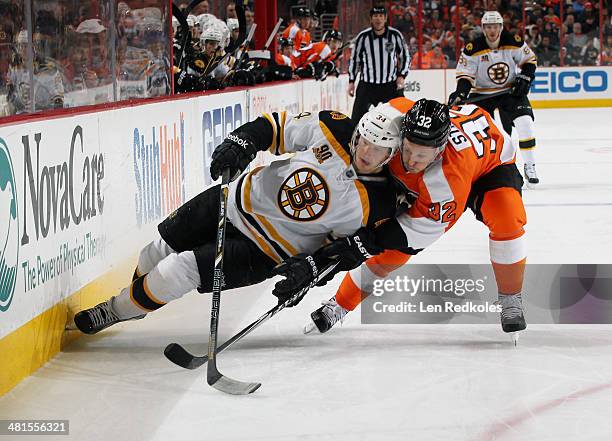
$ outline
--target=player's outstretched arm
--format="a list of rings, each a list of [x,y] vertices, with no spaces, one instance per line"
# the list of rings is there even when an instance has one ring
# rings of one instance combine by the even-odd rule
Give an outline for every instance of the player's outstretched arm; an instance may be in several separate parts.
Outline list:
[[[249,123],[244,124],[229,134],[217,147],[213,153],[210,169],[210,173],[213,180],[216,180],[222,173],[224,169],[229,168],[232,181],[241,174],[255,157],[258,151],[266,151],[275,141],[275,130],[268,118],[262,116]]]
[[[338,239],[324,246],[311,255],[299,254],[288,259],[277,266],[274,271],[275,274],[285,276],[284,280],[277,282],[273,291],[274,295],[283,303],[297,292],[307,286],[311,285],[318,276],[321,268],[325,267],[332,261],[338,262],[335,268],[318,282],[318,286],[324,285],[340,271],[347,271],[358,267],[368,259],[385,251],[375,243],[373,230],[363,227],[352,235]]]

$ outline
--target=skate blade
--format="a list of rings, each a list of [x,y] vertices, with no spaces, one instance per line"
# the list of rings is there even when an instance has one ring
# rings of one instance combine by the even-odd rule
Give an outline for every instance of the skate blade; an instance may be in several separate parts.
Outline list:
[[[306,335],[315,333],[316,330],[318,333],[318,329],[314,323],[313,321],[310,322],[304,326],[303,331],[304,334]]]
[[[77,331],[78,329],[75,324],[74,322],[70,322],[72,323],[67,323],[65,326],[65,331]]]
[[[516,348],[518,345],[519,336],[519,332],[517,331],[515,332],[511,332],[510,335],[511,340]]]

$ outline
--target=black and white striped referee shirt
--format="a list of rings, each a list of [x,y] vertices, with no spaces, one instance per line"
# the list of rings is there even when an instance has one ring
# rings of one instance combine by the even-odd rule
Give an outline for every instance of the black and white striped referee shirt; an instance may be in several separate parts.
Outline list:
[[[361,80],[368,83],[382,84],[395,81],[398,76],[406,77],[409,71],[410,63],[410,58],[407,46],[403,36],[400,31],[387,25],[384,33],[378,37],[371,27],[360,32],[356,38],[354,50],[351,54],[349,65],[349,82],[355,81],[359,72],[361,72]]]

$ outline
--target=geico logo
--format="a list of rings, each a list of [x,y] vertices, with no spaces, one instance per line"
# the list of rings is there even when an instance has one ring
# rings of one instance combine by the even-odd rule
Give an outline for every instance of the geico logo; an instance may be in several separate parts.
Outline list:
[[[534,81],[531,86],[531,93],[555,93],[559,92],[564,93],[591,92],[605,92],[608,88],[608,75],[606,71],[602,70],[594,70],[576,71],[570,70],[568,71],[556,71],[536,72]]]
[[[217,108],[203,112],[202,117],[203,157],[205,166],[204,169],[204,176],[205,184],[210,184],[212,181],[210,177],[209,170],[212,154],[216,146],[220,144],[226,136],[236,128],[243,124],[242,104],[238,104]]]

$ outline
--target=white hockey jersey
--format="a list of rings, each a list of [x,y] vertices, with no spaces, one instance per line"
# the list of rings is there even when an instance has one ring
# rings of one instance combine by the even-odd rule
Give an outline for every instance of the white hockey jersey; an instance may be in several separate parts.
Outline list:
[[[461,54],[456,70],[456,79],[467,78],[472,85],[474,93],[488,94],[512,88],[516,75],[525,63],[537,64],[537,59],[535,54],[523,40],[520,36],[511,34],[506,31],[502,31],[498,48],[492,50],[487,43],[484,35],[467,44]]]
[[[268,149],[273,154],[295,153],[290,158],[273,162],[268,166],[255,168],[230,184],[228,207],[228,218],[235,227],[255,242],[269,257],[278,262],[298,253],[312,253],[325,244],[328,237],[343,237],[353,233],[363,226],[372,226],[395,216],[396,199],[395,186],[386,171],[376,175],[358,176],[351,163],[350,144],[353,128],[351,120],[340,112],[323,111],[316,113],[304,112],[293,117],[283,112],[263,115],[271,127],[270,136],[266,136]]]

